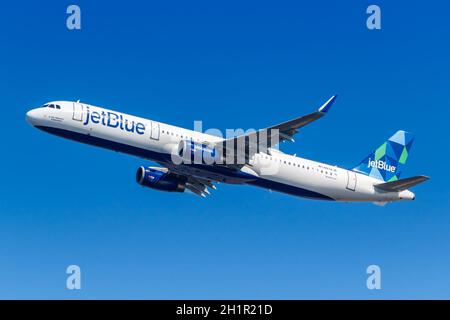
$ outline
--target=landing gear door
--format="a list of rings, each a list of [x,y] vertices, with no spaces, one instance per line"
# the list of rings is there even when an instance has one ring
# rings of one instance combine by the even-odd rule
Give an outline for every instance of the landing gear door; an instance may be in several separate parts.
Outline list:
[[[150,138],[154,140],[159,140],[160,134],[160,127],[158,122],[151,121],[151,133]]]
[[[72,119],[76,121],[82,121],[83,111],[83,105],[79,103],[75,102],[73,104],[73,117]]]
[[[355,191],[356,189],[357,180],[357,176],[355,172],[349,171],[347,171],[348,176],[347,187],[348,190]]]

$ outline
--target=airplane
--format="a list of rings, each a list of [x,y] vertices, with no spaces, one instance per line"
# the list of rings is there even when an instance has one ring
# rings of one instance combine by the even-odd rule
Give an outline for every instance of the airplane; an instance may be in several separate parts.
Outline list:
[[[391,202],[406,200],[415,200],[415,195],[410,188],[430,178],[422,175],[403,179],[399,179],[409,156],[414,139],[412,134],[402,130],[398,131],[361,161],[355,168],[347,169],[298,157],[284,153],[277,148],[282,142],[291,141],[299,129],[327,115],[337,96],[333,95],[317,110],[304,116],[267,128],[242,134],[234,137],[224,138],[114,111],[84,103],[68,101],[53,101],[26,112],[26,118],[29,123],[40,130],[60,137],[142,158],[156,163],[161,166],[142,166],[137,169],[136,176],[137,183],[145,187],[162,191],[183,192],[187,190],[196,195],[203,197],[211,194],[211,189],[216,190],[217,183],[242,184],[255,186],[304,198],[345,202],[372,202],[381,206]]]

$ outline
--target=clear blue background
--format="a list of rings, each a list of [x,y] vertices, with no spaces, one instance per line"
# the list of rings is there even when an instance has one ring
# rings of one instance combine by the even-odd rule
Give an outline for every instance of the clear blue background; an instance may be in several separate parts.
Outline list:
[[[68,1],[7,2],[2,5],[0,24],[1,159],[0,210],[0,298],[409,298],[450,298],[450,227],[448,141],[450,51],[448,14],[450,5],[443,1],[376,1],[382,10],[382,31],[369,31],[366,27],[366,1],[163,1],[130,1],[75,1],[82,10],[82,31],[69,31],[66,27]],[[329,116],[301,130],[295,144],[283,144],[282,151],[350,168],[399,128],[414,132],[417,138],[404,177],[425,173],[433,179],[415,188],[417,201],[377,207],[371,204],[349,204],[311,201],[246,186],[221,185],[207,200],[186,194],[169,194],[142,188],[133,181],[137,166],[150,164],[143,160],[60,139],[37,130],[25,123],[25,111],[51,100],[78,100],[193,129],[193,120],[203,120],[205,128],[260,128],[311,112],[334,93],[341,94]],[[82,291],[69,291],[65,287],[67,265],[76,264],[82,268]],[[373,263],[382,268],[382,291],[371,291],[366,288],[366,268]]]

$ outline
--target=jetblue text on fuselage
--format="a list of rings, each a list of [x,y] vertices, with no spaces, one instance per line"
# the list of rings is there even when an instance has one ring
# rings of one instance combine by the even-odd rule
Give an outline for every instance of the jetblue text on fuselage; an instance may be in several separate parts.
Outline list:
[[[85,123],[83,121],[83,125],[88,125],[90,121],[94,124],[99,124],[113,128],[118,128],[123,131],[134,133],[135,132],[141,135],[145,134],[145,125],[139,122],[135,123],[135,121],[126,119],[121,114],[119,115],[113,112],[107,111],[102,110],[101,113],[96,111],[90,112],[89,107],[87,107]]]

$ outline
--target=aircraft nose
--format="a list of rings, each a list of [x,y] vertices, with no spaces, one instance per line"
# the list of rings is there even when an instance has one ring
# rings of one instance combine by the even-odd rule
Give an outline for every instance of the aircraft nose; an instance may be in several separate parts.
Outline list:
[[[32,109],[26,113],[26,119],[31,125],[35,125],[37,121],[39,118],[39,110],[37,109]]]

